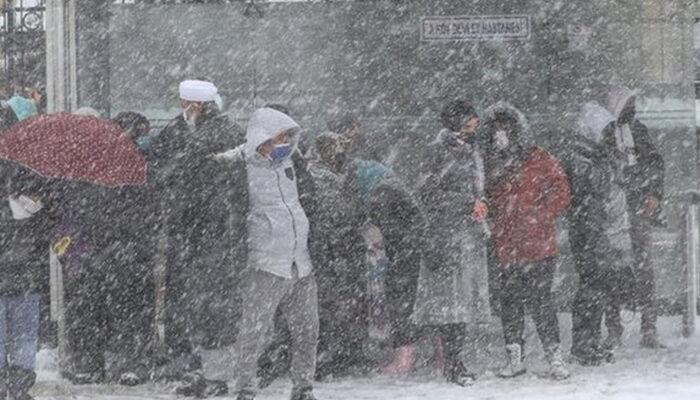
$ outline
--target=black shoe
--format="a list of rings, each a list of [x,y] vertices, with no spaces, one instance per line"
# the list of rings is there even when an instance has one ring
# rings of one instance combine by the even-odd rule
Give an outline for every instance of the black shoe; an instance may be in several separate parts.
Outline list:
[[[313,388],[310,386],[306,387],[304,387],[297,390],[294,390],[292,394],[291,400],[316,400],[315,396],[313,394]]]
[[[572,352],[572,361],[577,364],[581,366],[588,367],[594,367],[602,365],[602,359],[596,355],[579,352]]]
[[[100,371],[101,372],[81,372],[75,373],[69,376],[69,380],[75,385],[85,385],[100,384],[105,382],[104,372]]]
[[[176,389],[176,394],[182,396],[188,397],[205,398],[221,396],[228,394],[228,385],[222,381],[206,379],[200,372],[194,372],[186,375],[183,379],[182,383]]]
[[[181,383],[177,387],[175,391],[177,395],[181,396],[190,397],[198,397],[204,392],[205,386],[204,378],[201,374],[197,373],[190,373],[183,376]]]
[[[460,360],[450,367],[446,367],[444,372],[448,382],[456,384],[463,387],[472,386],[476,381],[476,375],[468,370]]]
[[[204,382],[206,383],[204,392],[202,397],[206,398],[213,397],[225,396],[229,393],[229,389],[227,383],[223,381],[217,380],[210,380],[208,379]]]
[[[8,388],[8,384],[9,368],[0,368],[0,399],[7,399]]]
[[[288,368],[286,362],[282,361],[275,362],[271,361],[260,366],[258,370],[257,375],[259,379],[258,385],[260,389],[264,389],[269,386],[277,379],[283,376],[287,372]]]
[[[254,400],[255,398],[255,393],[254,393],[250,391],[242,390],[244,391],[239,392],[236,398],[238,400]]]
[[[651,349],[667,349],[666,345],[660,342],[656,333],[644,333],[641,340],[640,344],[642,348]]]
[[[7,392],[8,399],[17,400],[33,400],[33,397],[29,395],[29,391],[33,387],[36,380],[36,375],[34,371],[13,367],[9,369]]]

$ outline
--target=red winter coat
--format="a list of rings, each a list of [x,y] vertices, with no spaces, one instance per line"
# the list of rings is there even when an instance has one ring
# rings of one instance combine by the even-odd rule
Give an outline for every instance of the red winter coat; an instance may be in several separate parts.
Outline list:
[[[525,264],[540,261],[559,254],[556,242],[555,225],[557,219],[570,204],[571,194],[566,174],[556,158],[541,148],[534,147],[518,170],[506,175],[488,189],[491,204],[493,237],[496,249],[496,254],[502,266]]]

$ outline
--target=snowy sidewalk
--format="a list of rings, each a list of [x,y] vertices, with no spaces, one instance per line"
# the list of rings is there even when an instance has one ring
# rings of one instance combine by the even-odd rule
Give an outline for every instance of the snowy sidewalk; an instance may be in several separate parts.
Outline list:
[[[539,347],[532,343],[534,337],[531,326],[528,347],[535,352],[528,356],[528,367],[532,373],[511,381],[504,381],[494,377],[492,370],[503,361],[499,344],[480,346],[480,352],[471,356],[476,359],[482,374],[476,385],[469,388],[461,388],[443,383],[439,378],[423,371],[402,379],[379,377],[346,379],[335,382],[317,384],[316,393],[319,400],[421,400],[425,399],[446,400],[484,399],[515,400],[567,399],[576,400],[607,399],[630,400],[662,399],[677,400],[700,400],[700,333],[687,340],[680,337],[680,317],[660,319],[660,334],[663,341],[669,345],[669,350],[655,352],[639,349],[639,321],[633,321],[627,329],[624,346],[619,353],[617,363],[597,368],[572,367],[572,378],[566,382],[554,382],[537,376],[544,368]],[[172,386],[145,385],[137,388],[126,388],[115,386],[98,386],[76,387],[56,378],[55,372],[43,370],[35,391],[38,399],[120,400],[175,399]],[[286,400],[289,396],[289,382],[282,380],[260,393],[259,400]],[[228,377],[231,369],[225,355],[219,353],[218,357],[210,357],[207,368]],[[570,342],[570,315],[564,313],[561,317],[564,345],[567,350]],[[231,395],[221,399],[236,399]]]

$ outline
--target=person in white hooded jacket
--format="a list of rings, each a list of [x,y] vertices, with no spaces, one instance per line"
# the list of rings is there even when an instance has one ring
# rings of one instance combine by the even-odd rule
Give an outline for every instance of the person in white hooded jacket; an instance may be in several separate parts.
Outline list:
[[[237,358],[235,391],[239,400],[249,400],[255,397],[254,379],[257,369],[257,361],[270,337],[278,307],[287,323],[292,339],[291,375],[293,384],[292,400],[313,400],[312,384],[315,372],[318,325],[317,285],[314,277],[308,243],[310,228],[309,220],[300,200],[297,170],[293,159],[301,133],[299,125],[286,115],[271,108],[262,108],[254,112],[248,124],[245,145],[214,157],[244,163],[247,177],[248,207],[246,222],[246,247],[247,265],[242,274],[240,284],[242,312],[235,348]]]

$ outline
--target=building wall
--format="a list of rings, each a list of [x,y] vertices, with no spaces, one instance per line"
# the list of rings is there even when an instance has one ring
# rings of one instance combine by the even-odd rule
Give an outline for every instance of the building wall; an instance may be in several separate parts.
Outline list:
[[[154,120],[169,118],[177,114],[177,82],[188,77],[204,76],[214,81],[226,97],[228,110],[243,122],[252,110],[269,102],[286,103],[310,134],[320,133],[329,114],[343,110],[359,113],[383,155],[397,155],[394,167],[411,183],[422,144],[439,129],[437,114],[448,98],[467,97],[481,109],[503,98],[521,108],[532,121],[533,133],[544,146],[553,147],[562,136],[569,134],[578,109],[588,99],[603,98],[606,85],[619,81],[640,89],[640,116],[649,126],[667,162],[669,228],[656,232],[657,264],[662,291],[668,298],[678,294],[682,266],[679,239],[682,204],[678,197],[686,190],[697,187],[693,54],[694,0],[587,0],[565,1],[529,0],[421,0],[398,2],[385,0],[358,2],[308,2],[264,5],[264,16],[244,15],[245,5],[110,5],[84,15],[79,43],[84,62],[79,65],[80,98],[112,114],[129,109],[143,111]],[[421,20],[428,16],[517,15],[530,16],[530,39],[506,41],[421,41]],[[82,0],[85,8],[95,0]]]

